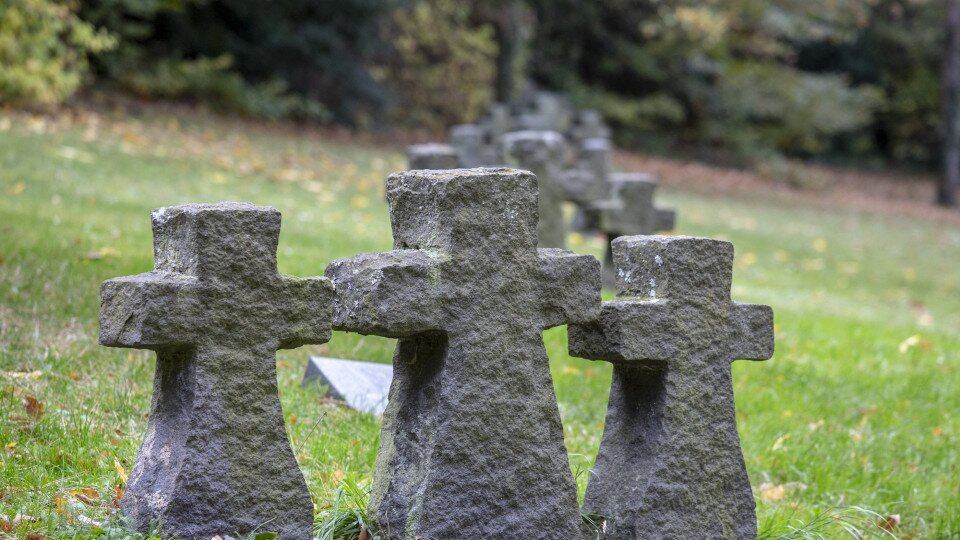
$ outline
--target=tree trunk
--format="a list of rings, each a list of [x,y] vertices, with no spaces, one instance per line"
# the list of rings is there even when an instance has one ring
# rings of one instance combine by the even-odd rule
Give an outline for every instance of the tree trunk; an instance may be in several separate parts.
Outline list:
[[[940,206],[957,207],[957,192],[960,185],[960,114],[960,65],[960,0],[947,0],[947,36],[942,75],[942,99],[943,137],[943,167],[936,201]]]
[[[499,48],[496,64],[496,75],[495,100],[507,104],[513,96],[517,88],[516,76],[522,67],[518,65],[524,44],[524,33],[529,22],[523,1],[518,0],[501,0],[496,8],[494,16],[495,37]]]

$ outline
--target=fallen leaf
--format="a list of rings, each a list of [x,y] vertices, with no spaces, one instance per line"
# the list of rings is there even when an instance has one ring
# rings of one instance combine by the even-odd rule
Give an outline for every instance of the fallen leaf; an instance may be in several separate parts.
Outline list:
[[[777,451],[783,449],[785,442],[791,437],[790,433],[777,438],[771,449],[773,451]]]
[[[901,522],[901,518],[899,514],[893,514],[888,516],[879,523],[880,527],[885,530],[891,532],[898,528]]]
[[[17,447],[18,442],[13,441],[6,444],[5,447],[8,451],[13,450]]]
[[[827,243],[826,239],[822,238],[816,238],[813,243],[813,247],[815,251],[819,253],[823,253],[827,248]]]
[[[561,373],[565,375],[580,375],[581,371],[577,367],[571,366],[565,366],[561,369]]]
[[[115,468],[123,483],[126,483],[128,480],[128,475],[123,466],[115,457],[114,462]]]
[[[358,536],[358,540],[370,540],[370,536],[366,529],[365,525],[361,525],[360,531]]]
[[[92,488],[87,487],[80,490],[75,490],[70,493],[74,496],[74,498],[87,505],[94,506],[98,505],[100,501],[100,497],[98,492]]]
[[[766,502],[777,502],[783,500],[785,496],[785,489],[784,485],[780,484],[775,485],[771,483],[764,483],[759,487],[761,499]]]
[[[119,485],[114,487],[114,496],[111,502],[111,506],[114,508],[119,508],[122,499],[124,495],[125,491],[123,487]]]
[[[35,419],[39,419],[43,415],[44,407],[42,403],[32,396],[25,396],[22,400],[23,407],[27,414]]]
[[[908,337],[901,342],[898,347],[900,353],[904,354],[914,347],[920,343],[920,335],[915,334]]]
[[[940,437],[943,435],[943,431],[942,427],[938,426],[936,426],[932,429],[932,433],[934,437]]]
[[[11,371],[0,372],[4,377],[10,379],[14,380],[27,379],[39,379],[43,375],[42,371],[37,370],[32,372],[9,372]]]
[[[44,534],[40,533],[30,533],[26,535],[25,540],[43,540],[47,537]]]
[[[81,377],[81,376],[78,372],[74,371],[70,371],[67,375],[68,378],[73,381],[79,381]]]
[[[26,186],[24,182],[19,182],[11,186],[6,190],[7,194],[14,196],[19,195],[25,191]]]

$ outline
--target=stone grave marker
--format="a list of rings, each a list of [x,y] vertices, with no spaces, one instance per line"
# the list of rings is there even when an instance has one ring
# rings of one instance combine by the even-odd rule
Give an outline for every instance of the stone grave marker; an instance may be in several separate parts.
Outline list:
[[[571,129],[571,138],[575,146],[579,146],[584,140],[591,139],[610,139],[611,135],[611,130],[603,121],[603,119],[599,111],[591,109],[584,109],[577,112],[575,121]]]
[[[561,134],[550,131],[519,131],[506,134],[503,138],[504,153],[510,166],[533,172],[537,179],[539,203],[538,246],[545,248],[564,248],[566,244],[566,228],[563,213],[563,205],[565,198],[564,188],[559,179],[564,151],[564,141]]]
[[[387,185],[395,250],[334,261],[326,270],[336,287],[334,329],[399,338],[394,360],[394,378],[384,419],[368,514],[392,538],[509,538],[519,536],[565,539],[579,538],[581,520],[541,332],[544,328],[596,318],[599,302],[599,263],[593,258],[555,249],[537,249],[537,184],[532,173],[508,169],[463,169],[443,171],[411,171],[390,175]]]
[[[437,143],[422,144],[407,146],[408,166],[409,170],[428,169],[451,169],[459,167],[458,155],[456,149],[449,145]]]
[[[393,374],[393,367],[388,364],[333,358],[310,356],[303,379],[303,385],[314,382],[328,386],[330,390],[329,395],[335,399],[343,401],[352,409],[377,415],[382,415],[387,405],[389,389]]]
[[[478,167],[490,165],[490,153],[487,148],[486,136],[484,130],[477,124],[460,124],[452,127],[449,132],[450,145],[454,147],[457,153],[460,166],[465,167]]]
[[[731,243],[691,237],[620,237],[612,243],[618,271],[616,300],[604,303],[598,320],[569,326],[569,352],[574,356],[613,362],[614,373],[602,443],[584,500],[584,510],[606,517],[605,531],[609,538],[757,538],[755,505],[737,433],[730,363],[735,359],[763,360],[772,357],[774,345],[772,308],[730,301],[733,249]]]
[[[159,522],[167,534],[193,539],[257,531],[276,531],[286,538],[310,538],[313,524],[312,502],[288,440],[278,394],[274,351],[327,342],[329,338],[333,289],[325,277],[298,279],[278,274],[276,257],[281,217],[275,209],[238,203],[221,203],[163,207],[152,212],[155,265],[153,272],[108,280],[101,286],[100,343],[107,346],[156,350],[157,362],[153,399],[146,436],[136,458],[122,502],[122,511],[142,531]]]

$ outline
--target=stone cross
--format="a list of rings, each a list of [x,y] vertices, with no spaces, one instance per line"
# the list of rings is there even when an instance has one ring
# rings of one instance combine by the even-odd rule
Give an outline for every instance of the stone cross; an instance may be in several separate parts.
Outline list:
[[[564,140],[561,134],[550,131],[519,131],[506,134],[503,138],[504,153],[509,165],[533,172],[538,182],[539,201],[538,246],[544,248],[564,248],[566,244],[566,230],[563,209],[565,194],[559,179],[564,150]]]
[[[599,263],[593,258],[555,249],[537,249],[537,180],[531,173],[510,169],[463,169],[443,171],[411,171],[390,175],[387,185],[395,250],[333,261],[326,272],[336,286],[334,329],[399,338],[388,405],[384,418],[368,513],[391,538],[511,538],[517,535],[569,539],[579,538],[580,516],[542,334],[544,328],[596,318],[599,307]]]
[[[455,149],[458,155],[459,164],[464,167],[476,167],[490,165],[488,158],[487,143],[485,139],[485,134],[482,128],[475,124],[462,124],[451,127],[449,134],[449,139],[450,143]]]
[[[771,307],[730,301],[733,252],[731,243],[691,237],[638,236],[619,238],[612,243],[618,270],[618,298],[603,304],[600,317],[593,322],[569,326],[569,348],[572,356],[613,362],[614,373],[602,443],[584,501],[584,510],[605,516],[606,534],[611,538],[757,538],[755,505],[737,433],[730,363],[735,359],[769,359],[774,350],[773,315]]]
[[[425,169],[453,169],[459,166],[457,150],[448,144],[429,143],[425,144],[412,145],[407,147],[408,164],[408,169],[412,170]]]
[[[108,280],[101,286],[100,343],[107,346],[150,349],[157,352],[157,367],[147,433],[139,451],[122,502],[122,510],[142,531],[160,522],[165,533],[183,538],[210,538],[216,535],[245,535],[254,531],[276,531],[286,538],[310,538],[313,520],[312,502],[288,440],[278,394],[275,360],[275,350],[325,342],[330,338],[332,287],[326,277],[296,279],[278,273],[276,255],[281,217],[276,209],[237,203],[187,205],[157,209],[152,212],[155,266],[153,272]]]
[[[621,236],[645,235],[675,229],[676,215],[675,210],[668,208],[656,208],[654,201],[654,196],[657,185],[656,177],[645,173],[614,173],[609,177],[610,196],[608,200],[595,202],[591,207],[590,214],[596,227],[607,236],[607,246],[603,263],[603,282],[606,287],[614,287],[616,282],[616,267],[613,260],[612,241]]]
[[[577,111],[576,120],[571,130],[571,137],[576,145],[587,139],[609,139],[611,135],[610,129],[604,122],[601,114],[597,110],[589,109]]]

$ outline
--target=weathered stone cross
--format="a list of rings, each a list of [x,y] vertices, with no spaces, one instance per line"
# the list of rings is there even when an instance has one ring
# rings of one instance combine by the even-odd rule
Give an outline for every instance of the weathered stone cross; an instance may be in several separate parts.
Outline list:
[[[539,198],[538,246],[544,248],[564,248],[566,244],[566,228],[563,213],[563,205],[565,198],[564,188],[559,179],[565,143],[561,134],[550,131],[519,131],[505,134],[502,141],[505,156],[509,165],[533,172],[537,179]]]
[[[313,519],[311,500],[285,431],[276,379],[275,350],[326,342],[329,338],[333,287],[322,277],[298,279],[278,274],[276,257],[281,217],[275,209],[235,203],[160,208],[152,213],[155,271],[109,280],[101,285],[100,342],[108,346],[152,349],[158,353],[154,392],[146,437],[139,451],[121,507],[142,531],[160,522],[165,533],[191,539],[257,531],[279,531],[284,538],[310,538]]]
[[[730,364],[733,359],[769,359],[774,352],[773,313],[769,306],[737,303],[730,300],[733,248],[728,242],[686,237],[622,237],[612,242],[618,269],[618,298],[603,305],[599,319],[590,323],[569,326],[570,355],[613,362],[614,372],[605,429],[594,472],[587,489],[583,510],[605,516],[607,536],[614,538],[757,538],[755,505],[745,467],[736,426]]]
[[[369,512],[390,538],[463,539],[525,537],[578,539],[579,513],[541,331],[546,328],[596,317],[599,307],[599,265],[595,258],[554,249],[537,249],[537,181],[531,173],[509,169],[460,169],[444,171],[411,171],[390,175],[387,183],[395,250],[334,261],[325,272],[336,285],[334,329],[400,338],[394,360],[394,377],[384,418]]]

